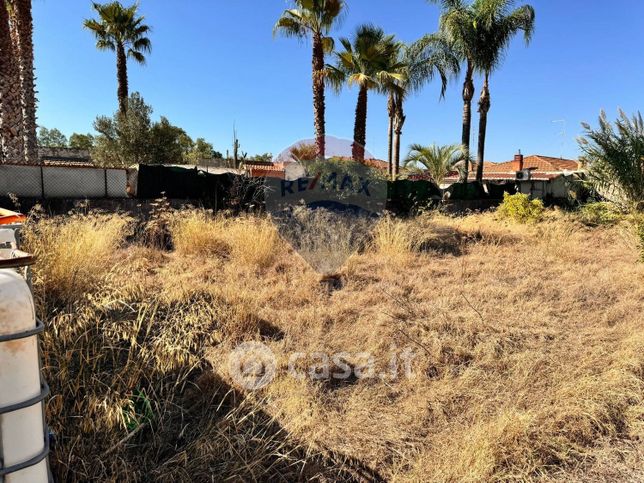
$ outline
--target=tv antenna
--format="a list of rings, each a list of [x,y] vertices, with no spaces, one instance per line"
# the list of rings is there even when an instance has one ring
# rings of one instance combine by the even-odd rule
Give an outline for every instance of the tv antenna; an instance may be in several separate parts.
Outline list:
[[[563,153],[565,149],[567,137],[567,122],[564,118],[559,120],[553,120],[552,123],[557,124],[561,124],[561,131],[558,133],[561,138],[561,154],[560,156],[563,160]]]

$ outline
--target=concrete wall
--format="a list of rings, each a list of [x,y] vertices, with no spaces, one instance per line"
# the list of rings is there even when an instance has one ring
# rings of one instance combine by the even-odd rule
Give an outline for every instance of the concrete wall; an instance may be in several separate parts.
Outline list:
[[[19,197],[72,198],[123,198],[128,196],[127,189],[127,173],[125,169],[111,169],[79,167],[37,166],[0,165],[0,196],[14,194]]]
[[[519,182],[520,190],[521,193],[530,195],[534,198],[545,199],[545,198],[564,199],[568,198],[568,188],[566,183],[566,179],[563,175],[553,180],[547,181],[523,181]]]

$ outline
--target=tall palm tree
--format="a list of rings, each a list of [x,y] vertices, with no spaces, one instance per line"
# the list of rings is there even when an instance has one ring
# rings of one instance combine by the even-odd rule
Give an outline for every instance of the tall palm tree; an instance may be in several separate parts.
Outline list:
[[[440,33],[425,36],[412,44],[402,46],[397,64],[401,78],[393,81],[383,87],[389,94],[388,110],[389,114],[389,153],[390,173],[394,179],[399,173],[402,129],[406,119],[404,111],[404,103],[407,98],[418,91],[437,74],[441,80],[441,99],[445,94],[449,78],[459,72],[460,66],[459,60],[446,37]]]
[[[523,33],[527,45],[530,41],[535,27],[535,12],[532,6],[526,5],[513,9],[515,3],[514,0],[476,0],[472,6],[477,22],[478,39],[480,39],[477,58],[477,69],[481,71],[484,77],[484,81],[479,102],[479,133],[477,157],[478,161],[476,179],[480,184],[483,180],[483,174],[487,125],[487,118],[491,105],[489,86],[489,79],[492,72],[500,65],[504,53],[513,37],[519,32]]]
[[[150,27],[144,24],[144,17],[137,14],[138,3],[126,8],[119,1],[103,4],[94,3],[93,7],[98,15],[99,19],[85,19],[84,27],[93,32],[96,38],[96,47],[100,50],[107,50],[116,52],[117,62],[117,71],[119,112],[124,115],[127,111],[128,89],[127,59],[131,58],[140,64],[145,64],[145,54],[151,52],[151,42],[147,35],[150,31]]]
[[[478,47],[477,24],[472,7],[463,0],[429,0],[433,3],[440,3],[443,9],[440,20],[440,28],[450,41],[455,51],[465,65],[465,77],[462,91],[463,105],[462,136],[462,144],[467,151],[466,164],[461,180],[467,182],[469,168],[468,164],[471,136],[471,105],[475,90],[473,78],[478,61]]]
[[[325,54],[334,51],[334,41],[329,35],[332,28],[340,16],[345,6],[344,0],[293,0],[297,8],[285,10],[273,29],[275,33],[281,33],[286,36],[301,38],[311,37],[313,50],[312,59],[313,100],[314,122],[318,155],[323,160],[325,156],[325,85],[324,78]]]
[[[20,107],[22,119],[22,126],[20,132],[22,138],[23,148],[21,159],[28,164],[34,164],[38,163],[36,124],[36,107],[34,73],[33,32],[33,24],[31,6],[31,0],[7,0],[10,16],[10,32],[14,53],[18,67]]]
[[[432,178],[439,186],[443,183],[444,179],[450,172],[455,170],[458,164],[464,160],[464,147],[460,145],[453,145],[439,146],[435,144],[430,146],[425,146],[418,144],[411,145],[409,154],[405,161],[405,168],[411,169],[423,166]]]
[[[352,155],[355,161],[364,161],[366,138],[366,129],[368,106],[368,90],[380,89],[394,81],[403,79],[397,60],[401,46],[395,39],[393,35],[386,35],[382,29],[371,25],[363,25],[358,28],[352,41],[346,38],[339,39],[345,50],[336,53],[337,65],[328,65],[326,75],[329,82],[336,90],[340,90],[346,81],[349,86],[358,85],[359,91],[355,114],[354,141],[352,148]]]
[[[20,88],[19,63],[14,47],[11,34],[10,17],[7,2],[0,0],[0,161],[5,162],[17,163],[23,159],[24,147],[22,133],[23,127]]]

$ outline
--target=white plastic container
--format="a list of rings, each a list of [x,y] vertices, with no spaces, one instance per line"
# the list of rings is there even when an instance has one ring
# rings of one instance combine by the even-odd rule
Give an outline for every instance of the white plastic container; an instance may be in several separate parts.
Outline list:
[[[0,483],[46,483],[49,477],[47,458],[48,447],[43,416],[43,400],[48,390],[41,383],[37,335],[39,331],[36,319],[32,295],[26,282],[18,273],[10,269],[0,269]],[[9,468],[25,464],[29,466],[2,476]]]

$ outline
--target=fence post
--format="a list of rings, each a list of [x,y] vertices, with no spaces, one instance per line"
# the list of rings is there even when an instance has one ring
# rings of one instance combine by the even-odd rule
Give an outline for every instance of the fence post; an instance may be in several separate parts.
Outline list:
[[[44,179],[43,166],[41,163],[40,168],[41,187],[41,196],[44,200],[45,198],[45,190]]]
[[[107,168],[104,168],[104,181],[105,197],[107,200],[108,196],[108,185],[107,172]]]

